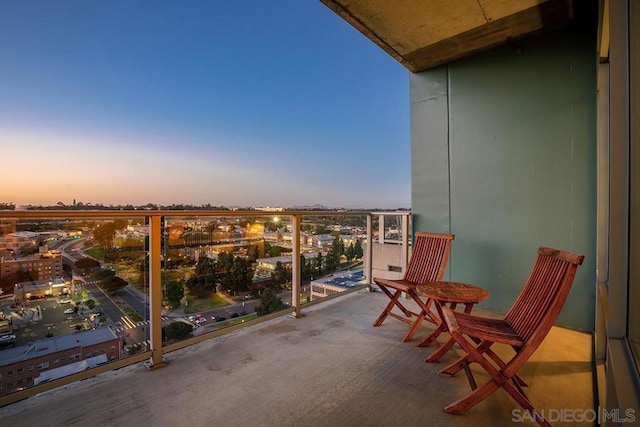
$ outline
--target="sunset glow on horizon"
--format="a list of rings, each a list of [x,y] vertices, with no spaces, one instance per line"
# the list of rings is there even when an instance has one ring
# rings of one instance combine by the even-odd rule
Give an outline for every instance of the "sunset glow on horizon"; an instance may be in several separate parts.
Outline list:
[[[184,2],[158,1],[151,9],[145,1],[59,2],[5,1],[0,19],[0,69],[0,141],[4,179],[0,187],[0,203],[47,205],[79,203],[114,205],[171,204],[260,206],[286,206],[320,204],[333,207],[366,207],[393,208],[410,206],[410,164],[408,71],[319,2]]]

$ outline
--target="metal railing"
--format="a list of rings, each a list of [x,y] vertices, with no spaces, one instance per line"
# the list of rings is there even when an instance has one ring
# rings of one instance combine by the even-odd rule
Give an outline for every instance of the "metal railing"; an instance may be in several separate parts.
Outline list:
[[[345,291],[307,304],[310,305],[345,294],[371,287],[373,264],[373,246],[377,239],[378,244],[393,244],[399,246],[402,269],[407,267],[411,214],[407,211],[381,212],[349,211],[286,211],[277,213],[260,211],[180,211],[168,210],[146,211],[137,210],[123,211],[90,211],[58,210],[28,211],[0,211],[0,220],[14,219],[18,221],[35,220],[102,220],[144,218],[148,228],[148,248],[149,270],[148,288],[149,314],[149,331],[150,345],[145,351],[80,372],[65,376],[61,378],[15,391],[0,397],[0,406],[4,406],[38,393],[129,365],[144,362],[148,369],[154,369],[165,365],[163,354],[249,326],[285,315],[302,316],[301,287],[302,283],[301,270],[301,232],[303,218],[314,217],[347,217],[362,216],[366,217],[366,242],[364,256],[364,280],[359,286],[353,287]],[[181,341],[163,345],[162,328],[162,270],[164,225],[168,220],[180,218],[266,218],[276,216],[289,219],[291,230],[292,266],[291,273],[291,305],[286,309],[228,327],[188,338]],[[395,216],[395,228],[386,224],[387,220]],[[373,231],[375,219],[378,224],[377,234]],[[0,350],[0,370],[2,366],[2,350]]]

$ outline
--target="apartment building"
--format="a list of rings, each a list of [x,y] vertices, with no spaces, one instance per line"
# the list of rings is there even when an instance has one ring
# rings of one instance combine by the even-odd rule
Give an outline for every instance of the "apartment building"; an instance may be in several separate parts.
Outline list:
[[[19,231],[6,234],[0,237],[0,248],[5,248],[10,250],[16,252],[37,247],[40,241],[40,236],[37,232],[23,231]]]
[[[22,346],[2,350],[2,357],[0,361],[0,396],[4,395],[50,380],[69,375],[100,364],[119,359],[121,355],[121,341],[110,328],[105,328],[48,338]]]
[[[20,271],[30,274],[33,281],[47,281],[63,277],[63,260],[60,252],[46,252],[24,257],[16,258],[0,257],[0,278],[10,277],[14,276]]]

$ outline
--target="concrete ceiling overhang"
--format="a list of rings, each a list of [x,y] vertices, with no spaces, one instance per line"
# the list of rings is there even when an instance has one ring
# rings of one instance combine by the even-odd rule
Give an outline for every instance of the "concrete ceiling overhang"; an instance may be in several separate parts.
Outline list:
[[[319,0],[411,71],[418,72],[543,31],[555,28],[570,22],[575,18],[573,0]]]

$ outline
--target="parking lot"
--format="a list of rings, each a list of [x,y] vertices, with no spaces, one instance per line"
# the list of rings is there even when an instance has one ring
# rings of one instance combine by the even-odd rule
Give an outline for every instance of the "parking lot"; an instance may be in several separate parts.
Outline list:
[[[46,298],[24,302],[24,310],[22,306],[15,308],[5,307],[3,310],[6,316],[12,318],[14,329],[14,334],[16,335],[15,346],[19,346],[27,344],[36,340],[44,339],[51,336],[58,336],[68,334],[76,331],[76,325],[80,324],[84,329],[84,320],[87,316],[80,313],[76,314],[64,311],[69,310],[73,311],[73,305],[70,303],[59,303],[56,298]]]

